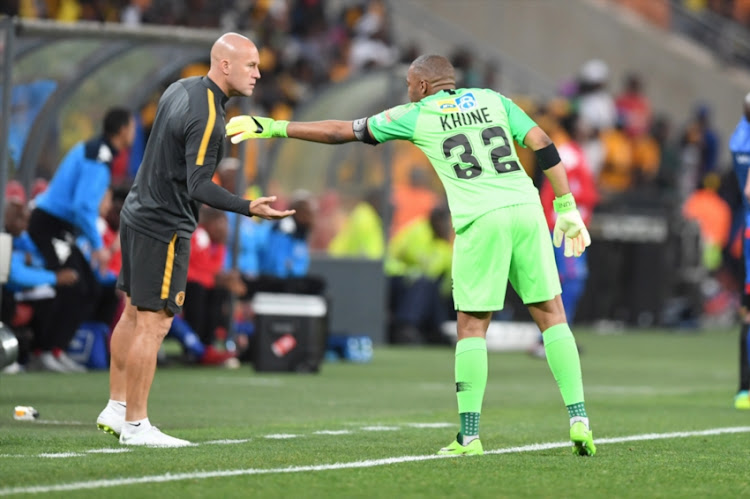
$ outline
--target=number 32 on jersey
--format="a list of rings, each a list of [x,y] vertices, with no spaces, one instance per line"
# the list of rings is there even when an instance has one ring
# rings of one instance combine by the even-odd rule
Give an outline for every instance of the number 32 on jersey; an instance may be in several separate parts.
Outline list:
[[[457,161],[452,166],[458,178],[463,179],[471,179],[481,176],[485,165],[492,165],[497,174],[507,173],[521,169],[519,163],[513,159],[502,161],[512,156],[512,148],[505,131],[500,125],[483,129],[481,133],[482,148],[475,153],[468,137],[463,133],[459,133],[446,138],[442,144],[443,154],[446,159]]]

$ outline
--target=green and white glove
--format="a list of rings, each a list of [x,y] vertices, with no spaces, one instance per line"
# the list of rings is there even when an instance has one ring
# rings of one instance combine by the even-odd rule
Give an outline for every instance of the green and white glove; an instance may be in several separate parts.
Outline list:
[[[569,193],[554,199],[553,204],[554,210],[557,214],[557,218],[553,232],[553,242],[556,247],[560,248],[564,237],[565,242],[564,253],[566,257],[574,256],[579,257],[591,243],[591,239],[589,233],[584,224],[580,214],[576,207],[575,201],[571,193]]]
[[[234,116],[226,125],[226,132],[227,136],[231,136],[231,142],[237,144],[245,140],[251,139],[279,137],[287,137],[286,130],[289,122],[284,120],[277,121],[267,117],[255,117],[247,115]]]

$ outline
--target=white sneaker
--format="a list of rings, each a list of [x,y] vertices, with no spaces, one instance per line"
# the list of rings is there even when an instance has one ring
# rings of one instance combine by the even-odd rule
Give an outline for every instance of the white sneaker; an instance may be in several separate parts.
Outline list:
[[[67,368],[59,362],[52,352],[46,351],[38,355],[32,355],[27,366],[28,371],[48,371],[52,372],[65,373],[69,372]]]
[[[103,411],[99,415],[97,419],[97,427],[102,431],[110,434],[118,438],[120,437],[125,420],[125,416],[117,413],[116,411],[107,405]],[[122,412],[124,413],[124,407]]]
[[[125,425],[119,439],[121,445],[147,446],[154,447],[182,447],[194,445],[191,442],[166,435],[154,426],[136,433],[129,433]]]
[[[87,372],[86,368],[72,359],[63,351],[56,358],[58,362],[62,365],[70,372],[83,373]]]

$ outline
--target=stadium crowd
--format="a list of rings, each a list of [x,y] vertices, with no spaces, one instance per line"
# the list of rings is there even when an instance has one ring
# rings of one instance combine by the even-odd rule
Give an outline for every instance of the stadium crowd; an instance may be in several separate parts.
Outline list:
[[[450,296],[451,229],[447,223],[444,195],[427,160],[411,146],[397,146],[394,155],[393,186],[380,185],[364,194],[351,210],[332,193],[278,192],[282,204],[298,209],[294,217],[271,224],[203,208],[198,229],[193,236],[184,315],[176,319],[169,334],[180,341],[187,363],[234,366],[250,347],[253,330],[252,295],[259,290],[325,294],[325,282],[308,274],[311,251],[328,251],[331,255],[383,259],[390,290],[390,340],[401,343],[443,343],[439,323],[454,316]],[[740,284],[734,277],[741,254],[741,199],[733,174],[718,161],[726,137],[718,137],[711,123],[711,107],[697,102],[692,120],[681,125],[658,113],[648,98],[648,79],[633,72],[622,83],[612,82],[606,61],[590,60],[571,79],[560,82],[558,96],[543,102],[531,96],[511,96],[557,143],[570,174],[572,188],[587,223],[598,209],[626,209],[647,200],[667,215],[696,220],[705,246],[704,263],[720,285],[701,312],[721,313],[736,307]],[[6,190],[5,230],[14,236],[13,277],[3,288],[3,320],[17,330],[25,347],[21,362],[26,368],[66,372],[83,371],[82,363],[102,367],[102,362],[76,355],[65,343],[79,345],[91,334],[105,343],[120,308],[112,285],[119,270],[119,210],[135,173],[155,111],[155,99],[136,111],[137,136],[112,149],[112,156],[88,158],[107,165],[111,174],[92,217],[89,200],[89,224],[76,214],[66,214],[49,207],[57,180],[64,165],[42,174],[32,193],[13,180]],[[253,98],[260,114],[286,120],[323,85],[342,81],[364,71],[412,60],[419,47],[394,47],[386,3],[381,0],[346,2],[334,13],[324,0],[273,1],[225,0],[218,9],[215,2],[158,0],[22,0],[2,3],[2,13],[70,21],[80,20],[117,21],[131,25],[154,23],[241,30],[251,28],[257,33],[263,79]],[[52,263],[27,231],[31,209],[58,216],[84,236],[75,247],[91,266],[88,270]],[[450,56],[460,75],[459,86],[497,88],[496,65],[472,58],[469,51],[460,48]],[[573,317],[589,276],[586,264],[571,266],[561,254],[558,259],[568,317]],[[78,305],[99,303],[95,310],[80,310],[69,333],[56,335],[64,340],[39,344],[49,331],[61,328],[44,310],[71,306],[70,290],[80,288],[83,281],[89,286],[78,291]],[[243,175],[253,198],[257,165],[228,157],[219,166],[214,180],[235,193],[238,174]],[[545,196],[545,187],[533,153],[517,148],[524,167]],[[190,65],[179,76],[205,74],[206,65]],[[384,205],[383,190],[391,188],[390,209]],[[78,139],[107,141],[106,119],[101,137]],[[229,109],[227,119],[239,111]],[[547,213],[552,227],[554,213]]]

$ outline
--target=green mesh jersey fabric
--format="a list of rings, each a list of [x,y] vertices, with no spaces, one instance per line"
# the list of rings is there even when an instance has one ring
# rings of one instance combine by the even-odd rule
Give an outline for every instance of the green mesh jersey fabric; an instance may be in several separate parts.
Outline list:
[[[510,99],[490,89],[470,88],[468,89],[443,90],[418,102],[394,107],[369,118],[368,125],[372,136],[379,142],[399,139],[411,141],[423,151],[438,174],[445,188],[455,230],[459,232],[477,218],[490,211],[507,206],[522,204],[540,204],[539,195],[532,181],[521,166],[512,139],[522,144],[525,135],[537,124]]]

